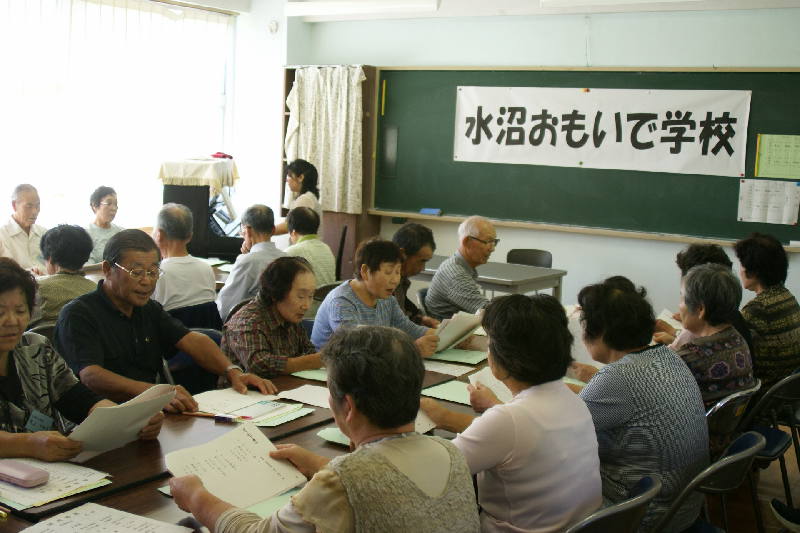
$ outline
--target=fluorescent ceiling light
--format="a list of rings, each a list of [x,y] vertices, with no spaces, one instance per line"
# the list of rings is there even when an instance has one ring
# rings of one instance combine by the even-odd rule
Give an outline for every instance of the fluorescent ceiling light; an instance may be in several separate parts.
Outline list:
[[[540,0],[540,7],[578,7],[601,6],[626,5],[665,4],[672,4],[698,2],[703,0]]]
[[[362,15],[380,15],[437,12],[439,0],[317,0],[315,1],[290,1],[285,4],[285,14],[289,17],[312,17]]]

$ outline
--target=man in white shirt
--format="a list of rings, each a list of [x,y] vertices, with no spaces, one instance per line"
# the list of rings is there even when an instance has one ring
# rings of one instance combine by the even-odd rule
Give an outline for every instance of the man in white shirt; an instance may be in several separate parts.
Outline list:
[[[273,211],[268,206],[257,204],[248,208],[244,213],[241,219],[241,233],[244,239],[242,247],[242,254],[238,256],[226,281],[216,300],[220,315],[224,322],[232,309],[239,303],[255,296],[258,290],[258,279],[263,270],[275,259],[285,255],[282,251],[278,250],[271,238],[275,228]]]
[[[290,256],[297,256],[305,258],[312,267],[316,280],[316,287],[330,284],[336,282],[336,275],[335,258],[329,246],[318,238],[317,233],[320,221],[319,215],[310,207],[296,207],[289,212],[286,221],[290,239],[292,245],[286,248],[285,253]]]
[[[29,184],[21,184],[16,187],[12,195],[12,207],[14,211],[7,223],[0,228],[0,256],[9,257],[15,260],[22,268],[30,270],[37,275],[45,275],[45,267],[40,248],[40,239],[47,229],[35,223],[40,211],[40,200],[36,188]]]
[[[186,246],[192,240],[193,224],[193,214],[184,204],[168,203],[163,206],[158,215],[156,228],[152,234],[162,256],[160,267],[163,273],[158,280],[152,298],[162,304],[166,311],[214,302],[216,297],[216,282],[212,267],[203,261],[190,255]]]

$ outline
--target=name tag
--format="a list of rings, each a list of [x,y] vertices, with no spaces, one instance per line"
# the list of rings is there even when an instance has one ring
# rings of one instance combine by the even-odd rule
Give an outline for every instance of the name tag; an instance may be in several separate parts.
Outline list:
[[[53,429],[54,419],[49,416],[44,414],[37,410],[34,410],[31,414],[26,424],[25,428],[28,432],[47,431]]]

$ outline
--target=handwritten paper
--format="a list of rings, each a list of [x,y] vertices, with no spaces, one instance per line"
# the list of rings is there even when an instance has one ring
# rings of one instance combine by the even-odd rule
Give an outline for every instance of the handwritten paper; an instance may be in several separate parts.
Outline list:
[[[193,531],[188,528],[151,519],[92,503],[87,503],[81,506],[48,519],[26,529],[30,533],[111,533],[183,533]]]
[[[772,135],[758,134],[758,147],[755,176],[762,177],[800,179],[800,135]]]
[[[471,384],[481,383],[490,389],[501,402],[508,403],[513,399],[513,394],[509,388],[495,377],[489,367],[486,367],[481,370],[469,376],[469,380]]]
[[[48,482],[42,485],[31,488],[24,488],[0,481],[0,500],[17,509],[24,509],[37,506],[77,493],[94,488],[99,483],[107,484],[108,474],[89,468],[65,462],[50,463],[33,459],[16,459],[16,460],[47,471],[50,475]]]
[[[320,369],[305,370],[292,373],[292,375],[305,379],[327,382],[327,373],[326,369],[322,368]]]
[[[270,440],[253,424],[245,423],[223,435],[205,444],[172,452],[165,456],[165,462],[167,467],[174,476],[194,474],[200,477],[207,489],[213,494],[237,507],[247,507],[284,492],[306,481],[305,477],[287,461],[278,461],[269,457],[269,452],[276,449]]]
[[[798,218],[798,209],[800,205],[800,182],[788,181],[741,179],[740,183],[737,219],[744,222],[759,222],[777,224],[796,225]]]
[[[95,408],[87,418],[72,431],[68,438],[82,442],[84,452],[102,452],[120,447],[137,439],[139,431],[146,426],[148,421],[174,398],[176,393],[173,386],[164,384],[153,386],[134,398],[120,405]]]
[[[458,377],[474,370],[475,368],[458,365],[456,365],[425,359],[424,364],[426,370],[454,376]]]
[[[278,398],[294,400],[303,403],[325,408],[329,407],[328,399],[329,395],[327,387],[308,385],[301,385],[303,386],[287,391],[280,391]]]
[[[466,405],[470,405],[469,396],[469,392],[467,388],[467,384],[459,381],[452,381],[422,389],[422,395],[457,403],[461,403]]]
[[[451,348],[435,354],[428,358],[430,360],[437,360],[455,362],[475,365],[478,364],[487,358],[487,353],[482,351],[461,350],[459,349]]]
[[[214,414],[228,414],[232,412],[252,405],[261,401],[271,401],[276,399],[277,397],[273,395],[264,395],[257,391],[248,390],[247,394],[241,394],[231,388],[212,390],[194,395],[194,399],[198,402],[198,411]]]

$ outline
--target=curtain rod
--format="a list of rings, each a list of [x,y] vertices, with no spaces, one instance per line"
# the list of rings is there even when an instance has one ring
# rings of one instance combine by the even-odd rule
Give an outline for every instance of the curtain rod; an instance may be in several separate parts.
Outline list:
[[[150,2],[170,5],[195,9],[203,11],[207,11],[237,17],[239,13],[232,11],[211,7],[172,0],[149,0]]]

